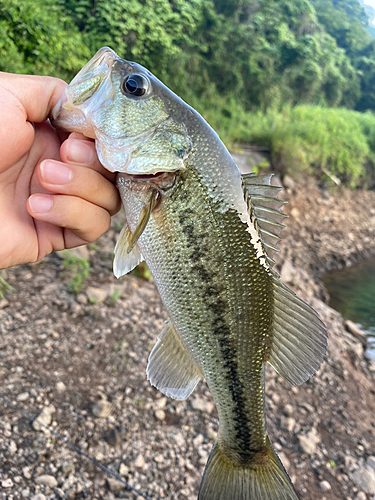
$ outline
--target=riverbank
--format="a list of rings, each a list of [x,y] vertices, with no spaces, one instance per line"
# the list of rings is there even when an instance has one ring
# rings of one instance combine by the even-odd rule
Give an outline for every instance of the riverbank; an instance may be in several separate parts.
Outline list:
[[[217,431],[216,411],[206,384],[201,383],[187,401],[173,401],[164,397],[147,383],[145,372],[148,354],[167,317],[153,283],[130,276],[116,281],[111,272],[113,247],[123,219],[121,214],[115,218],[112,229],[95,244],[75,252],[89,262],[92,270],[81,292],[76,295],[68,290],[73,278],[72,270],[60,255],[53,254],[40,263],[7,270],[6,279],[15,290],[0,301],[0,370],[2,393],[34,416],[43,414],[47,424],[153,499],[196,499],[202,472]],[[341,316],[327,306],[325,292],[318,279],[325,271],[355,262],[372,252],[375,239],[375,192],[321,189],[311,178],[297,183],[286,177],[284,196],[288,201],[284,211],[290,215],[278,259],[278,269],[284,281],[317,310],[328,327],[329,339],[327,356],[317,375],[297,389],[292,387],[267,368],[266,411],[270,437],[303,500],[372,500],[375,493],[375,363],[365,358],[362,343],[345,330]],[[48,433],[34,426],[17,411],[3,404],[0,409],[0,498],[10,500],[23,498],[46,499],[93,499],[138,498],[119,483],[110,479],[90,462],[80,457]]]

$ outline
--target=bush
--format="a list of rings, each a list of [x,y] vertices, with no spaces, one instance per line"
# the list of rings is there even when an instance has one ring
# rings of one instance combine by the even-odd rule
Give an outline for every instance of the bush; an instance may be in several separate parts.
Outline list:
[[[227,145],[232,148],[235,143],[252,143],[270,148],[273,168],[283,175],[287,173],[295,177],[305,174],[314,174],[325,179],[329,178],[337,183],[341,182],[353,188],[358,186],[369,187],[375,186],[375,115],[368,113],[364,114],[340,108],[326,108],[315,106],[306,106],[286,107],[281,111],[268,110],[265,114],[259,113],[246,113],[233,103],[229,106],[215,109],[206,103],[203,114],[213,126]]]

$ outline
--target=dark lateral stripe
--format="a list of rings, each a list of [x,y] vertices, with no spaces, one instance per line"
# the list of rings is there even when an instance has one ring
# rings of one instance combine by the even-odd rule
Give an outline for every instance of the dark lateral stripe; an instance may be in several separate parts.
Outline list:
[[[206,306],[212,313],[212,333],[217,339],[220,349],[220,353],[222,360],[222,365],[227,374],[228,386],[233,403],[234,427],[238,445],[241,451],[240,454],[245,462],[255,451],[250,449],[251,441],[251,436],[249,431],[247,415],[245,409],[245,389],[238,376],[238,360],[229,343],[230,333],[230,329],[225,320],[225,315],[228,308],[227,304],[220,296],[221,291],[219,287],[214,281],[215,276],[210,269],[206,269],[202,263],[201,256],[207,255],[207,245],[205,242],[205,235],[198,232],[196,226],[192,223],[194,213],[190,208],[179,214],[179,220],[182,231],[185,235],[190,252],[189,257],[192,263],[191,269],[201,284],[202,288],[202,298]]]

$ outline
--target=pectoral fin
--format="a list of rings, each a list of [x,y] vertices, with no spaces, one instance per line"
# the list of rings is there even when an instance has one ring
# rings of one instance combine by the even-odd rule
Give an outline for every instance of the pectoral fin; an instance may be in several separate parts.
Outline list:
[[[327,335],[325,327],[314,310],[307,304],[300,299],[274,276],[274,319],[272,347],[268,361],[276,370],[279,374],[293,385],[300,385],[316,372],[324,358],[327,345]]]
[[[172,323],[168,320],[150,354],[146,371],[147,377],[151,384],[166,395],[175,399],[185,399],[192,393],[202,376],[202,372],[198,366],[193,360],[181,341]]]
[[[129,246],[127,252],[127,253],[131,253],[133,249],[139,238],[145,229],[150,218],[151,213],[156,204],[158,196],[158,191],[153,189],[148,205],[144,206],[140,214],[138,223],[136,228],[129,242]]]
[[[127,224],[125,224],[120,234],[114,251],[115,255],[113,266],[114,275],[118,278],[129,272],[137,266],[143,259],[141,253],[137,244],[133,244],[131,250],[129,251],[130,246],[133,235],[130,230]]]

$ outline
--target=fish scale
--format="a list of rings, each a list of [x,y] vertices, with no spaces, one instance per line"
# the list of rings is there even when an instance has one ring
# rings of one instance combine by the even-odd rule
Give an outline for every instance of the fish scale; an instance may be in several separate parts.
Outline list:
[[[292,385],[299,385],[315,373],[323,359],[327,343],[326,329],[315,312],[280,281],[278,275],[272,268],[284,216],[279,210],[284,203],[276,197],[281,188],[271,186],[270,175],[241,174],[219,137],[198,113],[172,92],[147,70],[138,64],[125,61],[109,48],[102,48],[71,82],[52,112],[52,122],[63,130],[80,132],[95,139],[99,159],[109,171],[118,172],[117,181],[127,219],[115,247],[114,272],[117,277],[124,275],[144,259],[149,266],[169,317],[150,354],[146,371],[148,380],[168,397],[185,400],[194,390],[201,378],[205,377],[218,411],[219,431],[208,460],[197,500],[294,500],[298,497],[282,464],[273,449],[266,433],[264,409],[264,366],[267,361]]]

